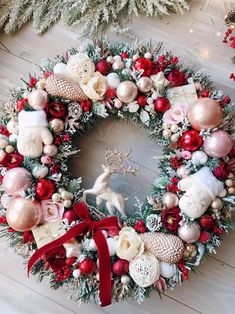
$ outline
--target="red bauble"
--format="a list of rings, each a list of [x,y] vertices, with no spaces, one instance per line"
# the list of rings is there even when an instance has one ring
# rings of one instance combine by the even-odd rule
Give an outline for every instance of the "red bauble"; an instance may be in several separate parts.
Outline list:
[[[67,116],[68,114],[68,110],[66,106],[62,104],[57,102],[54,102],[49,104],[49,113],[55,118],[63,118]]]
[[[63,219],[67,219],[69,224],[70,224],[75,221],[78,220],[78,216],[77,215],[73,209],[69,209],[71,210],[67,210],[63,215]]]
[[[10,169],[13,168],[18,167],[23,163],[24,159],[24,157],[18,153],[8,153],[10,154],[6,154],[4,158],[3,158],[1,163],[3,167],[10,168]]]
[[[137,102],[140,107],[145,107],[147,103],[146,97],[143,95],[142,95],[137,98]]]
[[[96,71],[98,71],[103,75],[107,75],[110,70],[110,64],[105,60],[100,60],[96,65]]]
[[[199,242],[205,244],[209,242],[211,238],[211,234],[210,233],[206,231],[202,231],[198,240]]]
[[[203,142],[203,140],[199,133],[199,131],[195,130],[188,130],[183,133],[179,140],[179,145],[184,149],[190,151],[195,151],[202,146]]]
[[[133,68],[138,71],[140,70],[144,70],[143,74],[141,75],[144,76],[150,76],[152,72],[153,66],[152,62],[148,59],[143,57],[141,57],[137,59],[133,62]]]
[[[55,190],[55,186],[53,182],[51,180],[43,178],[38,181],[35,187],[35,190],[37,199],[41,200],[45,200],[50,199]]]
[[[167,111],[170,107],[170,101],[165,97],[161,97],[157,98],[154,102],[156,112],[157,111],[163,113]]]
[[[121,55],[122,59],[125,59],[129,57],[128,53],[126,52],[122,52]]]
[[[82,274],[88,275],[93,273],[95,269],[95,265],[93,260],[91,258],[87,257],[85,258],[80,262],[79,263],[79,269]]]
[[[123,259],[121,259],[117,260],[112,266],[112,269],[113,273],[119,276],[121,276],[127,274],[129,269],[129,263],[128,261]]]
[[[209,230],[213,229],[214,225],[214,221],[212,217],[213,216],[207,215],[205,215],[201,217],[199,221],[201,227],[202,227],[207,230]]]

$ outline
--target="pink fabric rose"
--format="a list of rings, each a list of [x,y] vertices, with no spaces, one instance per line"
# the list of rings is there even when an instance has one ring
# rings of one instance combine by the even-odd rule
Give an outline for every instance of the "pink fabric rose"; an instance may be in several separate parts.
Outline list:
[[[163,116],[163,121],[167,123],[168,124],[177,124],[183,121],[187,114],[188,106],[188,104],[186,103],[174,103],[176,104],[172,104],[170,109],[165,112]]]
[[[54,201],[48,200],[43,200],[41,202],[43,214],[43,222],[50,222],[58,220],[60,217],[61,219],[64,212],[64,207],[62,203],[52,202]]]
[[[191,153],[191,152],[184,150],[186,151],[181,152],[181,157],[187,160],[191,159],[192,154]]]

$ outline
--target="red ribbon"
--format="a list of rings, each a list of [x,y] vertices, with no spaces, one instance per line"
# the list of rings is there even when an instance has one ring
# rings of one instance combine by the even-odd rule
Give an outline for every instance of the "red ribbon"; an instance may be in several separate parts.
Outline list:
[[[112,294],[111,271],[111,267],[109,251],[106,239],[103,234],[102,229],[108,230],[112,230],[114,228],[118,228],[118,221],[116,216],[108,217],[99,221],[93,221],[91,217],[87,207],[83,202],[79,202],[81,203],[76,204],[73,209],[82,221],[78,224],[73,227],[65,234],[59,238],[47,244],[40,248],[33,254],[28,263],[28,276],[31,269],[36,262],[46,253],[50,250],[60,246],[74,238],[89,231],[93,234],[93,238],[96,244],[98,252],[99,260],[99,289],[101,306],[103,307],[112,304]]]

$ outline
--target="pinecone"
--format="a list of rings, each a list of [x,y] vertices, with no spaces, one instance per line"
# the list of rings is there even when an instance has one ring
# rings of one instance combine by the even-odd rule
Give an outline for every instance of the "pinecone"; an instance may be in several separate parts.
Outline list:
[[[141,237],[145,245],[146,250],[156,256],[159,260],[167,262],[173,264],[177,262],[181,259],[184,249],[184,245],[182,241],[179,237],[176,236],[171,234],[157,233],[152,233],[149,232],[141,234]]]
[[[49,94],[55,97],[59,97],[65,99],[67,99],[73,101],[80,101],[87,100],[88,98],[84,93],[78,83],[77,83],[71,79],[67,78],[64,76],[60,74],[53,74],[48,77],[48,78],[45,85],[45,88],[48,93]]]

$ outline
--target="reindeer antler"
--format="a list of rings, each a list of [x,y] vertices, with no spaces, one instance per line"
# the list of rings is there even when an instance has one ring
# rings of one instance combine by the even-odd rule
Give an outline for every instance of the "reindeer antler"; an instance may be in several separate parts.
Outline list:
[[[124,153],[120,152],[117,150],[113,150],[108,147],[107,148],[105,153],[105,157],[107,164],[112,172],[121,173],[125,174],[126,177],[128,173],[134,175],[136,175],[139,170],[139,168],[130,165],[126,167],[124,165],[124,161],[126,160],[130,160],[131,148],[128,152]]]

